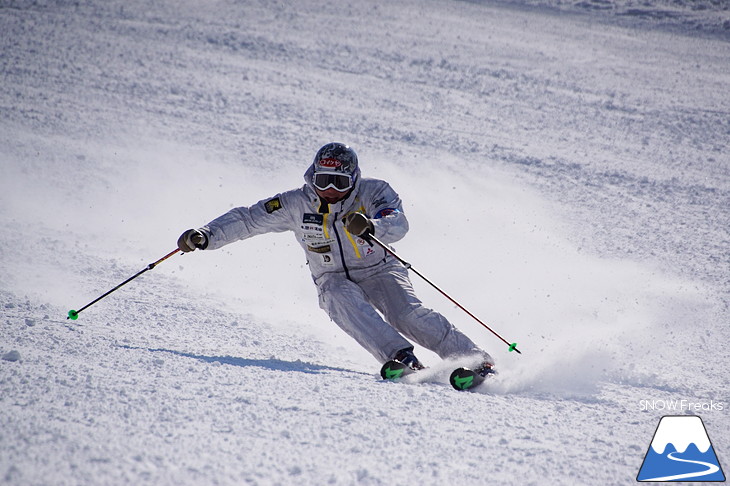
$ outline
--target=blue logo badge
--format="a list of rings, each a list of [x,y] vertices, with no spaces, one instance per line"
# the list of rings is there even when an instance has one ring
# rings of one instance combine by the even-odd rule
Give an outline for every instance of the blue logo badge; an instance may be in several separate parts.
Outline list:
[[[637,477],[637,481],[645,482],[686,481],[711,482],[725,482],[725,477],[700,416],[684,415],[682,416],[666,416],[662,417],[646,454],[642,465]]]

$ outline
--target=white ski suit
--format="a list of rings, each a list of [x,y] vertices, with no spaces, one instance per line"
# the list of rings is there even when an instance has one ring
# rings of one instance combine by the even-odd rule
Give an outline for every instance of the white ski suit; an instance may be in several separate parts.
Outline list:
[[[387,244],[400,240],[409,229],[399,196],[385,181],[360,177],[359,167],[353,175],[354,187],[346,198],[334,204],[328,204],[319,198],[311,184],[314,167],[310,166],[304,176],[306,183],[303,187],[285,192],[250,206],[233,209],[199,229],[209,238],[206,250],[213,250],[235,241],[270,232],[293,231],[305,252],[308,264],[318,291],[320,305],[335,323],[382,363],[393,358],[399,350],[414,348],[403,336],[445,358],[470,355],[493,363],[491,357],[477,346],[440,314],[423,306],[414,291],[404,266],[378,246],[372,246],[363,239],[351,234],[345,229],[343,220],[348,213],[360,212],[372,219],[375,236]]]

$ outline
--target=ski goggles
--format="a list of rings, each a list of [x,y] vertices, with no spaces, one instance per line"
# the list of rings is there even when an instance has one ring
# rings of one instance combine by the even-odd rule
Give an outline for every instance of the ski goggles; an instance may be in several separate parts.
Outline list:
[[[313,184],[315,188],[323,191],[332,188],[340,192],[346,191],[352,188],[353,184],[353,180],[351,175],[341,173],[325,172],[316,172],[313,176]]]

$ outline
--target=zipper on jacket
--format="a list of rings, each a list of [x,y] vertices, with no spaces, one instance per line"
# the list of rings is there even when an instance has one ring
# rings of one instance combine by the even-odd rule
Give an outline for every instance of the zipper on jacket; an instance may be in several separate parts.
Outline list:
[[[332,223],[332,229],[335,234],[339,250],[343,268],[345,272],[347,280],[351,280],[348,267],[347,267],[345,259],[344,251],[342,243],[338,229],[336,228],[336,224],[338,220],[339,213],[335,213]]]

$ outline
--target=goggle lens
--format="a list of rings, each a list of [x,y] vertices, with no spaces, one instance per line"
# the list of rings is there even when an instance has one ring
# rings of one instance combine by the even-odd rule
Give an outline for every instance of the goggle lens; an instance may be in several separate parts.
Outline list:
[[[326,190],[331,187],[341,192],[348,190],[352,187],[353,184],[351,175],[330,173],[315,173],[313,179],[313,185],[320,190]]]

